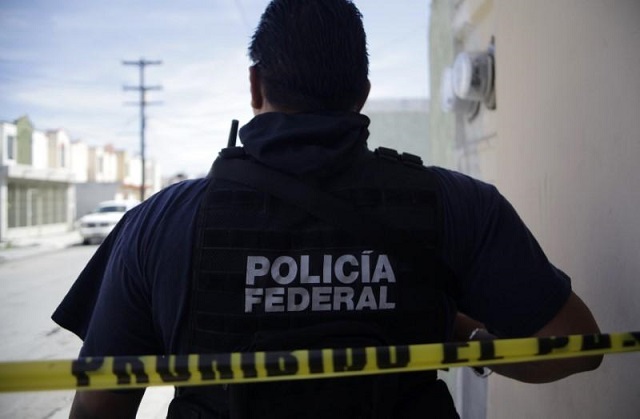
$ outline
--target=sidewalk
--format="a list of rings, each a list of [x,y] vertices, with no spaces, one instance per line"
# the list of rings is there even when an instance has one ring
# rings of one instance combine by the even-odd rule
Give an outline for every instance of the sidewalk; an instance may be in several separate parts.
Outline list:
[[[0,264],[6,262],[25,258],[52,251],[61,249],[82,243],[82,239],[78,231],[73,231],[69,232],[37,237],[29,237],[14,239],[5,243],[0,243]]]

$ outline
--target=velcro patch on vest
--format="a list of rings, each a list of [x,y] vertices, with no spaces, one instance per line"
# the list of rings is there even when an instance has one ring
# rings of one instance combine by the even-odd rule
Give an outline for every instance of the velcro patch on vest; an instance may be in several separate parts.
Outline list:
[[[261,314],[270,313],[371,311],[392,310],[396,308],[396,277],[390,258],[385,254],[380,254],[373,251],[364,251],[357,253],[335,254],[261,254],[247,255],[246,259],[244,303],[244,312]]]

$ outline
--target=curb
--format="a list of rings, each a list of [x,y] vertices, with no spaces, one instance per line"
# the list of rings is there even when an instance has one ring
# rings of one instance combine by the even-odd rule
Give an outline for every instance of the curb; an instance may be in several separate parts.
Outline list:
[[[77,232],[71,232],[66,234],[22,239],[18,240],[16,244],[9,248],[0,248],[0,265],[12,261],[20,260],[47,253],[67,248],[72,246],[81,244],[82,240],[80,236]]]

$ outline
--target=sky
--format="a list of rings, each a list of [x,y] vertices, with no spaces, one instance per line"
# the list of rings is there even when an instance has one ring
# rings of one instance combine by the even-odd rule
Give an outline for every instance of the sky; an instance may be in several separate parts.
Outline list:
[[[92,145],[112,145],[136,155],[140,152],[139,92],[124,90],[123,86],[137,86],[139,82],[139,67],[123,65],[123,60],[161,60],[163,64],[146,66],[145,86],[161,86],[162,90],[147,92],[147,100],[159,104],[147,107],[146,142],[146,157],[159,163],[164,177],[182,173],[193,176],[205,174],[220,148],[226,145],[231,119],[239,119],[241,127],[252,118],[249,96],[247,45],[268,0],[0,0],[0,121],[12,121],[27,114],[37,130],[65,129],[73,140],[80,140]],[[428,46],[429,0],[354,0],[362,14],[368,41],[370,60],[371,99],[424,98],[429,97]]]

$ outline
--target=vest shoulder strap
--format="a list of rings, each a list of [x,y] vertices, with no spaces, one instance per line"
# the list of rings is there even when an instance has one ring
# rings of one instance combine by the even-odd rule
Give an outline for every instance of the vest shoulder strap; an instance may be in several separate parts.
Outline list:
[[[379,231],[374,233],[371,229],[370,225],[380,225],[380,221],[369,220],[367,215],[358,213],[353,206],[329,193],[323,191],[294,178],[260,164],[244,159],[219,159],[216,163],[213,175],[216,179],[222,179],[237,182],[266,192],[300,208],[327,222],[355,235],[363,238],[368,242],[384,247],[389,247],[388,234],[384,234],[388,228],[383,224]]]

